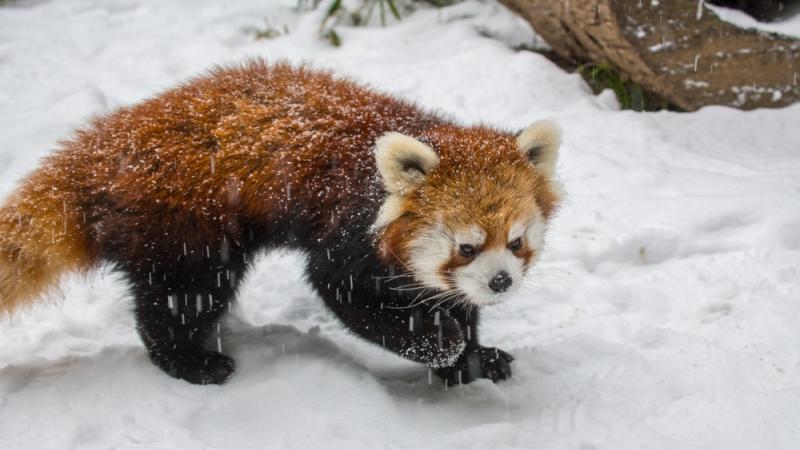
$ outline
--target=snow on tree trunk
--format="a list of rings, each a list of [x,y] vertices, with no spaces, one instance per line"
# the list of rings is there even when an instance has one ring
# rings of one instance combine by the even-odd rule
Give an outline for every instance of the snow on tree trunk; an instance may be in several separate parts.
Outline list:
[[[582,62],[605,63],[644,87],[661,95],[680,108],[690,111],[709,105],[724,105],[745,109],[785,106],[800,100],[800,40],[777,34],[739,28],[721,20],[699,0],[499,0],[505,5],[525,18],[561,57]]]

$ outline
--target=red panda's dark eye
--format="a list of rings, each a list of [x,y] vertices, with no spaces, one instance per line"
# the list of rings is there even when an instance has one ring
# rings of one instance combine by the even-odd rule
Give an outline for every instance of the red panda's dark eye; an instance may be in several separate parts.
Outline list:
[[[467,244],[461,244],[459,247],[459,252],[461,256],[466,257],[471,257],[475,255],[476,251],[475,247],[471,245]]]
[[[521,238],[516,238],[508,244],[508,248],[512,251],[516,252],[522,248],[522,242]]]

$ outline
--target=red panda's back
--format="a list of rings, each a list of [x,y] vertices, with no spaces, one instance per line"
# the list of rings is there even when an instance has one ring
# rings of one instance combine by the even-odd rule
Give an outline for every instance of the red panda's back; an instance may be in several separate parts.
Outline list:
[[[237,66],[220,68],[138,104],[95,118],[89,125],[76,131],[71,139],[63,142],[0,208],[0,311],[9,310],[44,291],[62,271],[93,266],[106,251],[103,246],[110,241],[126,241],[130,251],[146,253],[153,245],[215,241],[222,232],[236,234],[239,218],[267,221],[279,215],[294,215],[332,230],[349,220],[368,200],[368,190],[375,185],[376,171],[372,151],[375,139],[389,130],[413,134],[441,120],[435,115],[423,112],[413,105],[310,68],[254,60]]]
[[[375,139],[387,131],[415,132],[439,120],[435,115],[423,112],[412,104],[370,90],[324,72],[285,63],[271,64],[257,60],[238,66],[219,69],[151,99],[95,120],[92,126],[79,132],[75,139],[64,144],[64,149],[51,158],[50,165],[68,167],[78,191],[131,208],[144,218],[172,214],[174,224],[186,224],[192,233],[211,233],[234,214],[265,218],[278,211],[308,212],[311,205],[314,213],[346,215],[351,203],[359,200],[376,175],[372,151]]]

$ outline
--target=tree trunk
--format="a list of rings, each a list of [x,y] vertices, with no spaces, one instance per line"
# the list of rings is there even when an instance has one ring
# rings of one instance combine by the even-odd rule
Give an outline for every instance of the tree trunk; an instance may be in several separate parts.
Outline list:
[[[782,107],[800,100],[800,40],[772,33],[741,29],[721,20],[699,0],[499,0],[526,19],[560,57],[575,61],[607,64],[635,82],[665,98],[680,108],[691,111],[707,105],[725,105],[745,109],[764,107]]]

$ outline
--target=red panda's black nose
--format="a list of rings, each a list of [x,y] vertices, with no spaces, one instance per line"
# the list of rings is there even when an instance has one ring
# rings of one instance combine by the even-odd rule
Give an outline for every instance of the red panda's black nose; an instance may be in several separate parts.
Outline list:
[[[504,292],[512,285],[513,281],[507,272],[501,271],[489,282],[489,286],[491,290],[497,293],[501,293]]]

